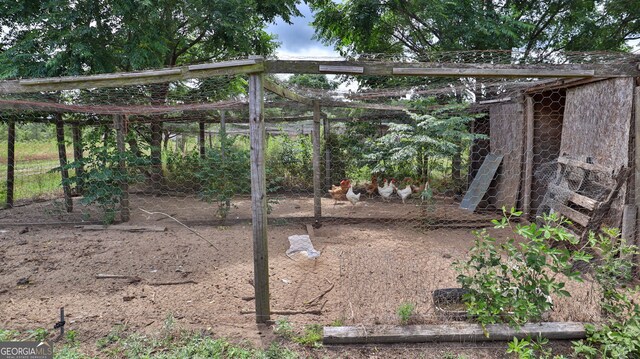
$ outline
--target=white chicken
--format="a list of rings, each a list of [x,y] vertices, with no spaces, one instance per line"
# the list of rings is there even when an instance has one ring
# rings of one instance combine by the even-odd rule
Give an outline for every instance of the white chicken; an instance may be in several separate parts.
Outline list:
[[[390,183],[389,183],[385,178],[383,187],[378,186],[378,192],[381,196],[383,199],[388,200],[393,193],[395,188],[394,184],[396,180],[392,179]]]
[[[407,186],[403,189],[398,189],[398,188],[394,186],[398,195],[402,200],[403,204],[405,204],[405,200],[410,196],[413,191],[410,185],[408,183]]]
[[[346,192],[346,197],[355,207],[356,203],[360,200],[361,193],[355,194],[353,191],[353,187],[354,186],[350,185],[347,194]]]

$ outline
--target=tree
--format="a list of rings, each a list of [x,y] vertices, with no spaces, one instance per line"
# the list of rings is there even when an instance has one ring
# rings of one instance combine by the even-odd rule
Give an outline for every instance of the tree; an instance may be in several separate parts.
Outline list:
[[[408,53],[417,58],[424,58],[435,51],[475,50],[496,49],[510,50],[516,48],[523,51],[523,61],[541,61],[561,51],[612,50],[626,50],[626,41],[640,38],[640,1],[598,0],[552,0],[548,1],[526,0],[349,0],[339,3],[328,0],[310,0],[316,15],[313,24],[316,28],[316,36],[328,44],[334,45],[342,54],[379,53],[403,55]]]
[[[319,74],[296,74],[291,76],[287,82],[291,85],[304,88],[320,89],[325,90],[334,90],[338,87],[339,83],[328,79],[327,75]]]
[[[424,105],[434,102],[432,98],[427,100],[415,102],[414,105],[416,112],[407,112],[412,120],[408,123],[388,123],[389,128],[386,134],[375,140],[374,150],[366,158],[375,161],[374,173],[382,173],[399,178],[406,176],[413,177],[417,174],[421,177],[426,179],[430,178],[429,160],[441,160],[456,155],[474,139],[483,136],[469,133],[467,127],[477,116],[466,112],[467,104],[453,103],[439,106],[435,109],[429,110]]]
[[[85,0],[81,1],[67,0],[22,1],[0,0],[3,11],[0,15],[0,25],[3,31],[0,37],[0,78],[79,75],[175,66],[187,63],[210,61],[252,54],[270,54],[275,48],[276,44],[272,37],[264,31],[266,24],[280,15],[286,22],[299,13],[295,6],[300,0],[199,0],[187,1],[165,0]],[[162,122],[160,117],[151,123],[149,141],[151,146],[152,180],[157,185],[162,178],[162,171],[160,151],[162,136]],[[167,84],[145,86],[148,102],[155,104],[165,104],[171,91]],[[232,80],[225,83],[232,88],[237,87]],[[208,84],[213,80],[199,83]]]
[[[170,66],[252,54],[267,54],[273,51],[276,45],[271,36],[264,31],[265,25],[279,16],[288,22],[292,16],[299,15],[296,5],[300,0],[202,0],[186,1],[164,0],[147,1],[125,0],[88,0],[80,1],[64,0],[22,1],[0,0],[3,11],[0,15],[0,25],[3,29],[0,39],[0,78],[75,75],[137,70],[146,68]]]

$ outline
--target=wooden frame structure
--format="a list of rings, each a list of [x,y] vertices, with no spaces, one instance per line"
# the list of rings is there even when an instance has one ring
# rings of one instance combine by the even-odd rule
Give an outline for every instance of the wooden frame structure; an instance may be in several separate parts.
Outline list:
[[[265,146],[264,89],[313,110],[313,148],[314,216],[317,222],[321,219],[320,198],[322,194],[321,185],[320,147],[321,107],[340,107],[390,111],[402,111],[407,109],[403,106],[314,99],[286,88],[265,77],[266,74],[340,74],[376,76],[483,77],[518,78],[556,78],[563,79],[611,77],[640,77],[640,59],[635,63],[613,64],[579,64],[561,65],[426,63],[367,61],[299,61],[265,60],[260,57],[251,57],[245,60],[240,60],[187,66],[158,70],[102,75],[0,81],[0,95],[138,85],[220,76],[247,74],[249,78],[248,103],[220,103],[166,107],[158,106],[131,106],[126,109],[104,106],[81,106],[75,105],[31,103],[16,101],[0,101],[0,110],[36,109],[40,111],[57,113],[70,112],[90,112],[99,114],[112,115],[117,133],[118,150],[122,152],[124,148],[123,116],[134,114],[160,114],[178,110],[228,110],[248,107],[251,144],[251,184],[256,322],[263,323],[270,320],[268,259],[267,210],[265,172]],[[8,128],[7,205],[13,205],[13,187],[15,171],[15,120],[10,118]],[[64,121],[56,120],[56,131],[59,145],[60,165],[66,164],[66,155],[64,145]],[[74,155],[77,159],[82,156],[81,137],[79,123],[74,123]],[[636,87],[635,98],[635,123],[636,139],[640,137],[640,91]],[[640,183],[640,151],[635,152],[635,173],[636,183]],[[68,212],[72,209],[70,189],[65,187],[65,201]],[[527,154],[530,148],[532,125],[527,122]],[[331,153],[325,152],[327,177],[329,173]],[[324,118],[324,135],[329,137],[329,119]],[[640,207],[640,190],[635,190],[635,205]],[[531,167],[527,165],[526,170],[527,176],[531,176]],[[150,121],[153,126],[161,126],[161,122]],[[200,121],[200,132],[204,129],[204,120]],[[200,136],[200,144],[204,143],[204,137]],[[529,154],[525,162],[532,161]],[[63,171],[63,179],[68,175]],[[325,186],[330,184],[325,178]]]

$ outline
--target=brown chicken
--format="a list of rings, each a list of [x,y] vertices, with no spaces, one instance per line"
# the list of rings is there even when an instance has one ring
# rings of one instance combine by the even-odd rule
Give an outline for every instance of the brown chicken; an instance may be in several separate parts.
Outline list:
[[[349,180],[342,180],[339,186],[332,185],[332,187],[328,192],[334,200],[334,205],[336,205],[338,200],[339,201],[346,201],[347,199],[346,194],[350,188],[351,184]]]
[[[378,184],[377,180],[377,176],[373,175],[372,175],[370,184],[365,184],[365,190],[369,198],[371,198],[377,191]]]
[[[425,189],[428,183],[429,182],[425,180],[422,185],[418,186],[413,185],[413,183],[411,186],[413,193],[422,193]],[[421,182],[422,184],[422,179]]]

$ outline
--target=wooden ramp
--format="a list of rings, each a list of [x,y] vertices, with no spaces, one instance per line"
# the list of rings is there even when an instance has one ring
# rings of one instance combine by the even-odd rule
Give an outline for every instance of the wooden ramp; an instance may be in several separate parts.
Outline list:
[[[548,339],[563,340],[571,340],[584,339],[586,335],[584,324],[575,322],[546,322],[525,324],[520,329],[516,330],[505,324],[486,325],[487,337],[480,324],[459,322],[439,325],[410,325],[404,326],[350,327],[346,326],[338,327],[324,327],[323,334],[323,344],[382,344],[405,343],[442,342],[508,341],[515,337],[520,338],[541,336]]]

